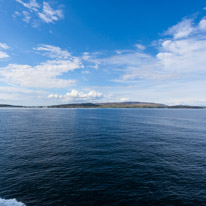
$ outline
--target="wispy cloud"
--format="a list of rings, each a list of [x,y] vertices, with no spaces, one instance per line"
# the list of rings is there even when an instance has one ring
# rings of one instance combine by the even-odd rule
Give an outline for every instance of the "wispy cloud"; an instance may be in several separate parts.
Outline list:
[[[136,44],[134,45],[137,49],[141,50],[145,50],[146,48],[144,45],[140,44]]]
[[[6,50],[10,48],[6,43],[0,43],[0,49],[2,49]]]
[[[194,23],[194,19],[190,18],[190,19],[187,18],[182,20],[182,21],[175,25],[169,28],[165,33],[165,35],[172,35],[174,39],[179,39],[188,38],[195,35],[197,36],[204,33],[206,30],[206,17],[204,17],[196,24]]]
[[[23,21],[26,21],[24,22],[29,23],[31,19],[31,16],[29,12],[25,11],[22,12],[22,13],[24,16]]]
[[[4,43],[0,43],[0,59],[6,58],[10,57],[9,56],[5,50],[8,50],[9,48],[9,46],[8,45]]]
[[[37,11],[38,11],[39,7],[40,9],[40,4],[37,3],[36,0],[31,0],[26,3],[24,1],[20,0],[16,0],[17,2],[21,4],[25,7],[30,10]]]
[[[33,49],[37,51],[43,52],[43,55],[48,56],[52,58],[65,59],[71,58],[71,52],[70,54],[67,50],[63,50],[59,47],[54,46],[50,45],[44,45],[44,44],[36,48]]]
[[[6,58],[10,57],[9,56],[6,52],[2,51],[0,51],[0,59]]]
[[[180,38],[187,37],[193,32],[194,32],[194,27],[192,26],[193,20],[191,19],[184,19],[184,20],[180,22],[176,25],[175,25],[170,28],[169,28],[167,32],[164,33],[166,34],[173,35],[175,40]]]
[[[52,8],[50,4],[48,2],[44,1],[40,4],[39,2],[38,4],[36,0],[31,0],[27,2],[26,2],[22,0],[17,0],[15,1],[19,3],[25,8],[23,9],[28,9],[21,12],[17,11],[16,11],[13,16],[16,18],[19,16],[23,16],[23,21],[27,22],[25,23],[30,23],[34,26],[38,25],[40,22],[40,20],[45,23],[54,23],[59,20],[63,19],[64,17],[62,9],[58,9]]]
[[[46,23],[54,23],[54,22],[59,20],[62,19],[63,19],[63,14],[62,10],[58,9],[54,10],[56,9],[52,9],[50,5],[48,4],[50,3],[44,2],[43,3],[43,10],[42,12],[38,12],[38,14],[41,20]]]

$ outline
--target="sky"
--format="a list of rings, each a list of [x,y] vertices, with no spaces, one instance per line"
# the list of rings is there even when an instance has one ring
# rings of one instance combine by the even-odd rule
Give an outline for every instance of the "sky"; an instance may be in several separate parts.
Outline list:
[[[206,0],[92,0],[0,0],[0,104],[26,105],[30,106],[88,102],[117,102],[134,101],[164,103],[170,105],[182,104],[189,105],[206,105]]]

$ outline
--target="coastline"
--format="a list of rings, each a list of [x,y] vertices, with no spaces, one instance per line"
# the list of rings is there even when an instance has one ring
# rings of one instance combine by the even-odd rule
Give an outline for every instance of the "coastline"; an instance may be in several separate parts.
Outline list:
[[[175,105],[171,106],[163,104],[157,103],[137,102],[114,102],[112,103],[86,103],[66,104],[55,105],[43,106],[28,106],[16,105],[0,104],[0,108],[27,108],[25,109],[34,108],[60,108],[58,109],[65,108],[88,108],[88,109],[92,108],[96,109],[107,108],[129,108],[156,109],[206,109],[206,106],[201,106],[181,105]]]

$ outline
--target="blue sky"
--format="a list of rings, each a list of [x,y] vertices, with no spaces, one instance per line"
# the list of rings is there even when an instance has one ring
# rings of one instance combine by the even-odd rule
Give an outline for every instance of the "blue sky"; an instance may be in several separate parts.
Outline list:
[[[163,103],[171,105],[178,104],[206,105],[206,0],[166,0],[58,0],[0,0],[0,103],[31,105],[47,105],[80,102],[142,101]]]

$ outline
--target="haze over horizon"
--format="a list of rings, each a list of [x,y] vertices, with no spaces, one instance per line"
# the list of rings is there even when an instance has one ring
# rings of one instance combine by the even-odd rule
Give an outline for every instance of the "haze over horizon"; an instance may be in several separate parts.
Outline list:
[[[129,101],[152,102],[174,105],[181,104],[206,106],[206,0],[197,1],[159,0],[154,1],[136,0],[72,0],[68,1],[64,0],[57,1],[53,0],[0,0],[0,104],[25,105],[47,105],[89,102],[112,102]]]

